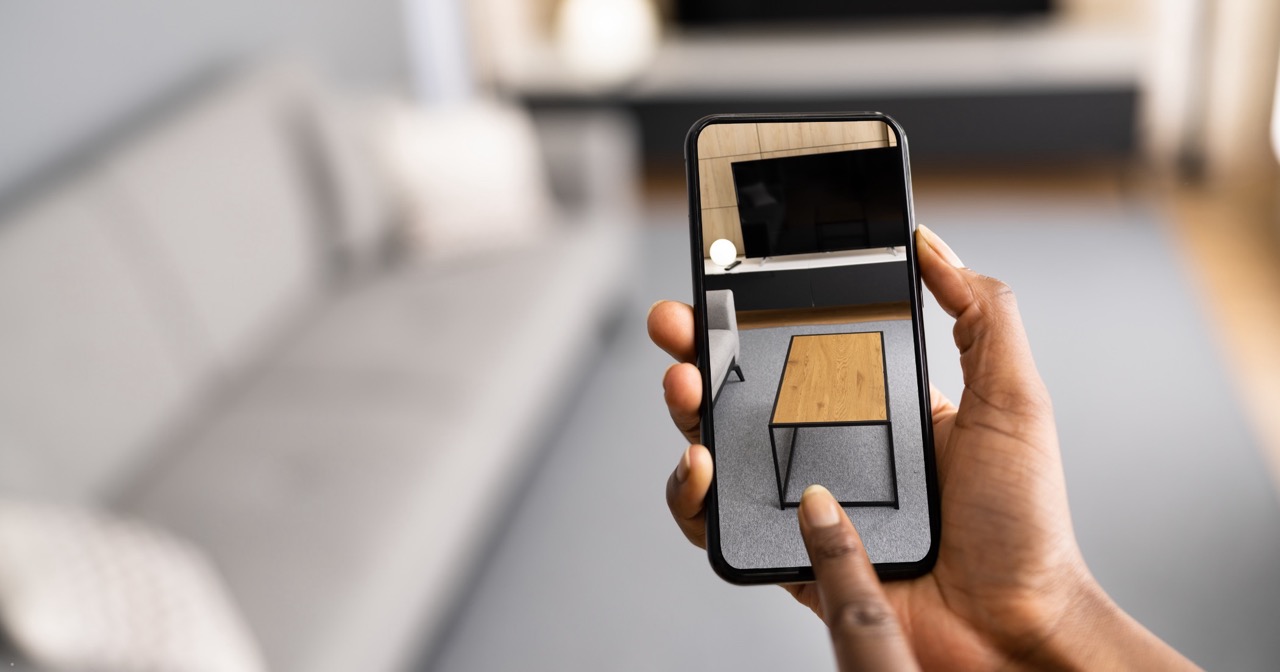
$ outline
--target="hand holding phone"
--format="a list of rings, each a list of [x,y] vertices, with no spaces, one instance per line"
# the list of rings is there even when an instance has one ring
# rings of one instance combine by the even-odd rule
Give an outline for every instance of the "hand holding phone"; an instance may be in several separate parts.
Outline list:
[[[1051,404],[1032,357],[1013,293],[1001,282],[966,269],[951,248],[922,226],[915,236],[921,277],[942,308],[956,320],[954,332],[966,385],[958,407],[933,390],[930,408],[940,487],[942,528],[937,563],[928,575],[883,584],[883,597],[892,610],[888,627],[899,628],[921,666],[960,669],[1014,665],[1047,667],[1196,669],[1194,665],[1142,627],[1115,605],[1092,577],[1081,556],[1072,530]],[[654,342],[678,361],[663,376],[664,395],[673,421],[691,443],[667,482],[667,501],[676,522],[690,541],[705,548],[715,468],[708,448],[698,444],[702,431],[702,376],[696,365],[694,309],[684,303],[660,302],[651,308],[647,327]],[[858,585],[864,597],[882,590],[868,574],[847,570],[819,571],[816,582],[783,585],[830,626],[841,665],[849,663],[846,652],[861,652],[859,627],[879,620],[854,618],[858,613],[886,615],[861,606],[830,614],[822,606],[835,603],[820,594],[831,584]],[[867,563],[864,549],[857,543],[839,543],[819,554]],[[804,537],[811,549],[813,538],[806,529]]]

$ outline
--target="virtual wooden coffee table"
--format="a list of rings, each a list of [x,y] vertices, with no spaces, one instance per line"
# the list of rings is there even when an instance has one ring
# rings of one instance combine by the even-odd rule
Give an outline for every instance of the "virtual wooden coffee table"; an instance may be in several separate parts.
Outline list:
[[[782,508],[799,506],[799,501],[786,499],[798,434],[802,428],[882,425],[886,427],[893,498],[888,500],[840,500],[841,506],[898,506],[897,487],[884,348],[883,332],[870,332],[792,336],[768,427],[778,485],[779,501]],[[780,469],[775,429],[792,428],[785,477]]]

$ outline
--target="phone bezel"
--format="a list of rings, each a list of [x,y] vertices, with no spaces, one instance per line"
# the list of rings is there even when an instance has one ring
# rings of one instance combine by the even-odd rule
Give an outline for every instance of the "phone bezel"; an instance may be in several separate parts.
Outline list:
[[[898,145],[901,149],[905,188],[904,197],[909,231],[907,253],[914,337],[916,342],[925,473],[930,529],[930,548],[921,560],[913,562],[877,563],[875,567],[879,576],[885,580],[913,578],[928,573],[936,563],[941,533],[940,510],[923,323],[920,276],[914,235],[915,225],[907,137],[901,126],[888,115],[878,112],[772,114],[765,113],[715,114],[704,117],[695,122],[686,135],[684,152],[687,180],[697,357],[703,384],[701,422],[703,442],[715,459],[714,429],[711,417],[709,354],[707,337],[700,190],[698,165],[697,140],[703,129],[712,124],[729,123],[776,123],[830,121],[880,121],[889,125],[897,135]],[[706,503],[706,536],[708,556],[714,571],[726,581],[742,585],[806,582],[814,580],[811,566],[741,569],[731,566],[724,557],[720,545],[717,485],[713,475]]]

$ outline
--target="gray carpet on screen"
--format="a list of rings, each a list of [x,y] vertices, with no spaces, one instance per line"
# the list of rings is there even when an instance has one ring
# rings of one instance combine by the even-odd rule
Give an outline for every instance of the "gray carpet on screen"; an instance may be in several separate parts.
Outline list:
[[[895,460],[898,507],[847,507],[874,562],[916,562],[928,552],[930,540],[921,433],[920,401],[914,366],[911,326],[907,319],[838,325],[803,326],[740,330],[740,363],[747,380],[740,382],[733,375],[722,387],[713,409],[718,471],[717,484],[721,509],[721,543],[727,563],[740,569],[799,566],[809,564],[792,508],[781,509],[768,426],[792,335],[868,332],[883,332]],[[793,502],[807,484],[822,483],[842,500],[893,499],[893,480],[886,429],[875,425],[833,428],[805,428],[797,435],[795,452],[789,450],[792,429],[775,430],[780,471],[785,477],[789,453],[794,461],[787,496]]]

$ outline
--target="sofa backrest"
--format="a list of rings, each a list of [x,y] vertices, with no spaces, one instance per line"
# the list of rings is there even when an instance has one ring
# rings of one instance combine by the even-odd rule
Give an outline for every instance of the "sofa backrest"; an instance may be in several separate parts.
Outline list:
[[[320,198],[308,172],[315,168],[300,153],[309,126],[302,121],[315,103],[316,82],[299,67],[278,64],[261,67],[229,80],[83,170],[79,177],[0,219],[0,391],[0,493],[82,501],[104,498],[147,461],[158,443],[190,417],[221,381],[250,364],[322,287],[328,256],[321,238]]]
[[[0,224],[0,340],[0,493],[82,501],[101,493],[140,459],[147,443],[160,433],[167,418],[177,415],[199,385],[199,376],[175,342],[173,329],[155,309],[152,292],[142,282],[117,233],[118,221],[102,188],[84,183],[59,190],[55,198],[30,205]]]
[[[281,64],[249,73],[219,88],[186,113],[170,120],[104,163],[106,178],[127,213],[128,235],[140,242],[153,282],[167,286],[170,307],[195,326],[193,346],[218,368],[234,367],[271,337],[309,296],[321,272],[322,245],[316,224],[318,213],[298,143],[307,96],[306,74]]]

